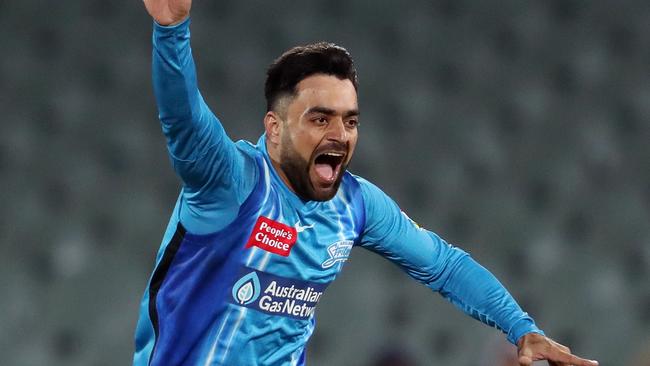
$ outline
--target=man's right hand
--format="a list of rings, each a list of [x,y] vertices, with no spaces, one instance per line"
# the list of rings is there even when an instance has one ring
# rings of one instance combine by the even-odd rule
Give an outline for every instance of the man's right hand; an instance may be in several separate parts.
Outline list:
[[[158,24],[166,26],[179,23],[189,16],[192,0],[143,0],[147,10],[152,17]]]

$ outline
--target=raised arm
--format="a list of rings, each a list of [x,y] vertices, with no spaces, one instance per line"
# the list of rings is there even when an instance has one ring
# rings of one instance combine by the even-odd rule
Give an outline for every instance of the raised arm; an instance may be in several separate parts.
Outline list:
[[[154,90],[163,131],[167,140],[168,150],[175,170],[184,182],[179,209],[180,220],[190,232],[207,233],[219,230],[233,220],[237,213],[239,206],[249,194],[257,178],[257,171],[253,158],[241,152],[225,132],[220,122],[210,110],[199,92],[195,66],[190,45],[189,15],[191,0],[144,0],[145,6],[154,20],[152,66]]]
[[[525,313],[499,281],[487,270],[476,262],[466,253],[460,249],[452,246],[435,234],[420,227],[405,215],[392,200],[378,188],[365,180],[360,179],[366,214],[366,226],[361,239],[361,246],[378,253],[392,261],[405,270],[409,275],[443,296],[466,313],[484,323],[502,330],[507,336],[508,340],[519,347],[521,365],[531,365],[534,360],[548,359],[551,365],[567,365],[566,360],[577,366],[592,366],[598,364],[572,356],[567,348],[545,337],[543,332],[536,326],[532,318]]]

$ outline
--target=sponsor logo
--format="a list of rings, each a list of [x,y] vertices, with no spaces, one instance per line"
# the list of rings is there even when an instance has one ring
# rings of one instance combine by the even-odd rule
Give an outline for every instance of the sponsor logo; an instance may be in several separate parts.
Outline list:
[[[349,256],[353,246],[353,241],[348,240],[344,240],[331,244],[327,249],[328,255],[329,253],[329,258],[322,263],[322,268],[325,269],[332,267],[335,264],[341,262],[345,262]]]
[[[297,232],[298,233],[302,232],[307,229],[310,229],[314,227],[314,224],[303,226],[301,224],[298,220],[294,226]]]
[[[272,253],[287,257],[291,250],[297,239],[297,232],[295,228],[289,226],[262,216],[260,216],[257,221],[246,245],[246,249],[255,246]]]
[[[257,275],[254,271],[240,278],[234,285],[232,290],[232,294],[234,299],[238,304],[243,305],[247,305],[255,301],[259,297],[260,293],[260,283]]]
[[[269,314],[300,319],[306,319],[311,316],[327,285],[275,276],[267,273],[254,270],[243,266],[241,273],[246,273],[233,285],[232,292],[233,303]]]

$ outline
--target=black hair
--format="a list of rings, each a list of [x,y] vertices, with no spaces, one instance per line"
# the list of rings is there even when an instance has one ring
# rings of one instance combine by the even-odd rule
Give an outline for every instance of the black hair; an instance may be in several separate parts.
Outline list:
[[[267,70],[267,76],[265,84],[265,94],[267,105],[267,111],[273,110],[278,100],[286,95],[296,95],[296,85],[302,80],[314,74],[323,74],[335,76],[342,80],[349,79],[357,90],[357,75],[353,60],[348,51],[344,48],[328,42],[320,42],[307,45],[295,47],[287,51],[274,61]]]

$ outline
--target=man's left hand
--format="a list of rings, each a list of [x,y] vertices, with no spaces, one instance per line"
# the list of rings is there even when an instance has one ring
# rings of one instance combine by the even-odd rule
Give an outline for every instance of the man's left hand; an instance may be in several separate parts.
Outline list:
[[[543,360],[547,360],[550,366],[597,366],[599,362],[580,358],[572,354],[569,348],[556,342],[549,338],[537,333],[528,333],[521,337],[517,343],[518,353],[518,361],[520,366],[531,366],[534,361]]]

